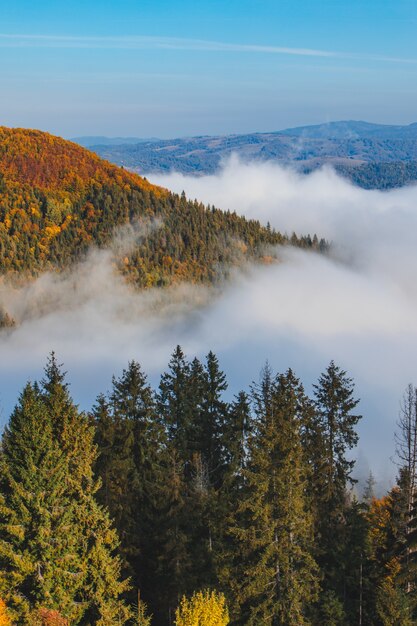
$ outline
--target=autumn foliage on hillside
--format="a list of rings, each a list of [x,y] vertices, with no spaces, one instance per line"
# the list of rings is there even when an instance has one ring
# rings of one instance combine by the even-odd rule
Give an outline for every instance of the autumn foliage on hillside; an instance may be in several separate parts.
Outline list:
[[[263,226],[259,222],[193,202],[155,186],[139,176],[110,164],[82,147],[40,131],[0,128],[0,275],[31,277],[48,270],[59,271],[82,259],[92,247],[109,248],[122,227],[128,230],[127,237],[118,237],[119,243],[114,253],[115,264],[130,283],[140,287],[160,286],[182,281],[205,282],[215,281],[229,267],[254,258],[267,259],[267,246],[287,243],[308,248],[322,249],[326,244],[315,237],[288,237]]]
[[[115,183],[121,186],[138,186],[144,189],[160,194],[165,193],[162,189],[152,185],[140,176],[113,165],[87,150],[74,143],[38,130],[0,128],[0,170],[6,180],[28,185],[47,191],[69,192],[73,194],[83,194],[92,183],[103,185]]]

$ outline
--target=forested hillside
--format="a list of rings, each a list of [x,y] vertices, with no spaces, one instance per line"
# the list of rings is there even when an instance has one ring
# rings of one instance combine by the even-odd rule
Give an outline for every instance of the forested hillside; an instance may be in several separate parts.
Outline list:
[[[156,390],[152,388],[138,362],[130,362],[106,394],[101,394],[89,414],[80,413],[71,398],[65,376],[54,355],[48,361],[43,381],[25,386],[3,436],[0,458],[0,597],[0,623],[27,626],[114,626],[125,624],[148,626],[226,626],[229,622],[236,626],[412,626],[416,611],[416,472],[417,466],[416,409],[417,389],[408,388],[397,433],[398,484],[380,499],[375,496],[372,474],[361,497],[354,493],[352,450],[358,441],[357,424],[361,418],[352,378],[332,361],[318,378],[310,397],[292,369],[276,374],[266,365],[257,382],[231,399],[226,397],[228,382],[214,353],[210,352],[204,361],[188,359],[178,345]]]
[[[417,161],[397,161],[389,163],[366,163],[351,167],[347,164],[336,166],[336,171],[349,179],[355,184],[365,189],[378,189],[382,190],[398,188],[407,185],[416,183],[417,179]]]
[[[194,202],[150,184],[147,180],[105,161],[78,145],[39,131],[0,128],[0,272],[12,276],[34,276],[46,270],[61,270],[83,257],[92,246],[109,247],[122,226],[129,244],[124,247],[121,236],[114,260],[127,279],[139,287],[163,285],[186,279],[195,282],[214,281],[227,266],[266,255],[267,245],[291,243],[302,247],[323,248],[325,243],[309,237],[288,236],[262,226],[258,222]]]

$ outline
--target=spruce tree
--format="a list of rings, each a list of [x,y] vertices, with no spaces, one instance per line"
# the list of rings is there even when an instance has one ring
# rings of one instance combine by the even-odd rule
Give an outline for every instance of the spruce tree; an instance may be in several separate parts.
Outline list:
[[[191,475],[188,483],[190,512],[190,526],[189,531],[191,555],[194,566],[194,588],[209,587],[216,583],[215,569],[222,550],[222,537],[225,511],[223,507],[222,489],[227,469],[227,456],[226,447],[228,443],[226,435],[229,417],[229,408],[222,395],[227,388],[226,376],[220,369],[218,359],[211,351],[207,356],[205,365],[202,369],[194,360],[190,371],[193,384],[190,388],[191,397],[189,402],[193,408],[192,426],[195,433],[195,450],[190,450],[192,456],[190,460]],[[197,388],[195,382],[200,383]]]
[[[253,403],[257,422],[268,420],[272,418],[274,383],[272,369],[267,361],[261,372],[259,382],[253,384],[251,388],[252,402]]]
[[[365,486],[363,493],[363,501],[368,507],[372,502],[375,497],[375,491],[376,481],[372,471],[370,471]]]
[[[206,389],[206,373],[203,365],[198,358],[194,358],[190,365],[189,375],[187,385],[188,406],[190,411],[191,418],[188,427],[188,440],[189,455],[193,456],[194,453],[203,454],[202,438],[202,417],[203,405]]]
[[[80,558],[81,536],[75,524],[75,504],[68,486],[68,459],[55,439],[53,425],[38,387],[27,383],[3,436],[1,460],[1,493],[0,588],[16,619],[27,624],[33,607],[42,606],[60,610],[77,624],[86,609],[85,604],[77,604],[83,590],[85,564]]]
[[[242,487],[243,470],[246,466],[248,452],[247,447],[248,438],[252,430],[252,418],[249,398],[246,392],[241,391],[235,398],[230,407],[229,412],[229,418],[225,430],[223,439],[226,458],[227,462],[226,483],[225,487],[232,487],[238,490]]]
[[[406,529],[403,538],[403,544],[401,552],[401,570],[398,578],[407,596],[407,604],[412,611],[414,617],[417,617],[417,601],[416,597],[417,585],[417,494],[414,490],[411,506],[411,510],[407,511],[406,520]],[[407,495],[407,510],[408,508],[408,497]]]
[[[165,426],[169,441],[171,441],[185,462],[189,462],[190,452],[193,448],[193,442],[195,430],[193,410],[194,404],[190,391],[190,367],[180,346],[177,346],[170,360],[167,371],[161,377],[158,398],[158,411]]]
[[[30,611],[37,607],[56,609],[75,624],[95,624],[103,626],[117,620],[124,624],[130,615],[120,598],[128,583],[120,581],[120,561],[113,555],[119,544],[106,510],[98,505],[95,496],[98,486],[92,469],[96,456],[96,449],[93,442],[93,431],[84,415],[79,413],[70,397],[64,377],[53,354],[48,362],[42,386],[27,385],[5,431],[1,456],[2,476],[0,493],[2,506],[0,511],[3,537],[0,546],[1,589],[5,589],[21,624],[28,623]]]
[[[324,486],[323,498],[328,505],[335,505],[340,504],[344,501],[346,486],[352,481],[351,474],[355,462],[348,459],[346,453],[358,443],[358,437],[355,427],[362,416],[352,413],[360,401],[354,398],[354,383],[341,368],[331,361],[327,369],[320,377],[318,383],[314,386],[316,410],[323,438],[322,462],[325,468],[326,480]]]
[[[357,443],[358,437],[355,428],[361,416],[354,412],[359,400],[354,398],[354,383],[341,368],[332,361],[314,386],[315,404],[315,414],[312,428],[314,445],[310,447],[313,471],[310,488],[313,496],[315,514],[316,556],[324,576],[323,591],[333,591],[343,603],[346,596],[346,586],[345,573],[348,565],[344,561],[346,553],[346,538],[350,531],[347,525],[348,514],[350,505],[347,491],[347,487],[354,482],[351,476],[355,461],[348,459],[347,454]]]
[[[299,626],[310,623],[307,616],[309,607],[316,598],[318,586],[317,567],[312,556],[312,518],[306,498],[306,479],[308,470],[305,464],[301,442],[301,420],[300,409],[304,400],[304,391],[299,381],[290,370],[271,382],[270,371],[266,369],[260,386],[261,394],[257,393],[255,399],[258,403],[257,430],[249,439],[249,458],[247,467],[244,471],[245,485],[235,521],[229,530],[239,543],[237,557],[239,569],[229,582],[232,591],[240,608],[239,623],[254,626],[260,624],[282,626]]]
[[[90,418],[95,431],[95,441],[98,451],[95,467],[96,474],[101,478],[101,484],[97,494],[99,500],[111,513],[113,522],[115,518],[114,513],[116,506],[114,499],[116,495],[112,486],[115,479],[113,463],[116,447],[116,426],[108,400],[104,394],[100,394],[97,399],[92,411]]]
[[[244,487],[244,472],[248,458],[247,441],[252,428],[252,418],[249,397],[243,390],[235,398],[230,406],[228,423],[224,435],[224,444],[227,461],[227,468],[218,500],[217,549],[214,558],[216,574],[219,580],[224,581],[227,586],[230,580],[235,577],[238,570],[236,555],[239,550],[239,542],[228,530],[228,526],[235,523],[235,513],[241,501]],[[233,606],[233,613],[237,613],[237,609]]]
[[[401,552],[401,569],[400,578],[409,597],[413,596],[417,587],[417,561],[416,557],[417,537],[417,389],[410,384],[407,388],[402,401],[400,414],[395,435],[396,443],[396,459],[400,469],[398,485],[406,502],[406,509],[404,520],[403,546]]]
[[[367,506],[353,498],[346,510],[344,530],[344,534],[341,542],[344,550],[341,560],[341,567],[343,567],[344,595],[344,607],[348,623],[357,624],[372,624],[374,610],[372,594],[372,565],[369,558],[368,541],[369,524],[367,517]]]
[[[102,479],[102,486],[99,492],[100,500],[108,506],[121,539],[121,550],[126,572],[132,579],[132,598],[135,599],[138,588],[153,612],[158,582],[158,548],[156,544],[157,529],[160,519],[165,478],[163,468],[162,453],[164,446],[164,434],[156,413],[154,394],[139,364],[132,360],[119,378],[113,377],[111,394],[107,398],[99,396],[92,415],[96,428],[96,439],[100,452],[97,462],[97,469]]]
[[[227,388],[226,376],[220,369],[217,357],[210,351],[206,359],[202,405],[199,417],[200,421],[199,426],[200,441],[199,448],[207,465],[210,484],[216,488],[221,487],[225,467],[224,435],[228,419],[228,406],[222,397]]]
[[[166,563],[167,571],[172,571],[172,567],[175,562],[175,572],[181,572],[181,576],[175,575],[168,585],[172,590],[170,609],[175,605],[174,598],[180,593],[190,593],[196,589],[212,583],[213,577],[212,551],[215,513],[216,509],[216,495],[213,491],[209,465],[213,438],[205,439],[211,426],[206,420],[212,408],[208,394],[208,380],[206,370],[196,358],[190,365],[181,348],[177,346],[169,363],[168,370],[162,375],[158,395],[158,411],[168,437],[167,455],[170,474],[166,484],[167,493],[166,500],[172,503],[172,508],[167,514],[169,522],[166,538],[166,553],[176,555],[169,558],[162,557],[162,561]],[[176,537],[176,546],[172,542],[172,537]]]
[[[154,553],[158,569],[158,577],[157,602],[150,607],[154,614],[155,624],[164,626],[167,622],[172,625],[177,604],[180,597],[193,591],[195,581],[193,577],[193,565],[190,546],[190,529],[194,521],[190,515],[191,509],[188,496],[188,487],[185,482],[183,461],[173,445],[169,443],[164,460],[165,468],[165,482],[162,499],[163,505],[156,530],[158,534],[157,539],[158,550]]]

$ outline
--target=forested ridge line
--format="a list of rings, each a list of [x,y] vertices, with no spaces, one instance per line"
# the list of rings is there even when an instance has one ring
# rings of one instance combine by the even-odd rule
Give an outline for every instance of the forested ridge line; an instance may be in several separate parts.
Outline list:
[[[146,179],[106,162],[93,153],[75,144],[40,131],[1,127],[0,132],[0,273],[9,277],[34,277],[47,270],[60,271],[83,258],[92,247],[107,248],[120,228],[131,226],[135,233],[134,244],[115,253],[115,264],[128,281],[140,288],[165,285],[187,280],[195,283],[215,281],[229,267],[250,260],[261,259],[270,254],[269,248],[278,244],[290,244],[304,248],[320,250],[326,249],[326,242],[310,235],[302,236],[284,234],[233,213],[192,201],[149,183]]]
[[[353,378],[332,361],[318,378],[310,397],[292,369],[276,374],[266,364],[257,383],[227,400],[227,379],[213,351],[203,360],[189,360],[178,345],[155,390],[138,362],[132,360],[88,413],[81,413],[73,403],[65,376],[53,353],[48,360],[43,380],[25,386],[3,434],[0,457],[0,598],[0,617],[6,610],[8,623],[46,626],[136,624],[159,626],[192,624],[191,615],[212,615],[214,625],[319,626],[366,624],[373,626],[411,626],[416,620],[417,569],[416,564],[417,389],[409,385],[404,398],[397,433],[398,483],[383,496],[377,499],[371,474],[361,498],[354,490],[352,450],[359,440],[356,429],[360,416]]]

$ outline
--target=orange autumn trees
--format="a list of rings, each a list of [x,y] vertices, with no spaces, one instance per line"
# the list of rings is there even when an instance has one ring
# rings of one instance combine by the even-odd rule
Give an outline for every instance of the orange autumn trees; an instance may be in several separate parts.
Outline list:
[[[32,626],[70,626],[69,621],[61,615],[58,611],[44,608],[40,608],[34,615],[32,618]]]
[[[29,185],[45,191],[74,194],[83,194],[86,188],[95,183],[103,185],[113,182],[125,187],[136,186],[160,194],[166,194],[166,191],[153,185],[138,175],[117,167],[102,159],[95,154],[74,143],[38,130],[0,127],[0,170],[6,180]]]
[[[388,494],[379,499],[373,498],[367,514],[367,518],[369,525],[369,541],[372,558],[380,560],[388,549],[389,537],[392,533],[392,517],[393,499],[392,494]]]
[[[0,597],[0,626],[12,626],[12,623],[9,617],[6,605],[4,601]]]

